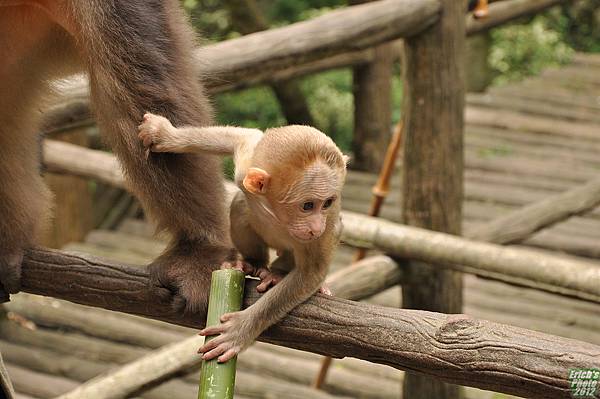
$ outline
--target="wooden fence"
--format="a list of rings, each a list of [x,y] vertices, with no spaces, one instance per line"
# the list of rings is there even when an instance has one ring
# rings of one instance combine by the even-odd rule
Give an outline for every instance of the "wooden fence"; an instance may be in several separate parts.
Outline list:
[[[460,277],[455,271],[462,271],[593,301],[600,301],[600,270],[584,260],[569,260],[493,244],[519,241],[543,227],[596,206],[600,201],[600,184],[597,180],[573,191],[530,206],[487,225],[470,236],[485,243],[345,212],[344,240],[356,246],[380,249],[394,257],[436,264],[400,265],[385,255],[367,260],[331,278],[341,296],[358,299],[397,283],[405,283],[405,303],[445,313],[377,307],[342,299],[317,295],[294,310],[289,316],[263,334],[260,340],[337,357],[352,356],[421,374],[407,379],[404,394],[422,397],[456,397],[457,389],[424,379],[431,376],[441,381],[530,397],[570,398],[569,370],[573,368],[600,368],[600,346],[448,313],[460,312]],[[404,216],[409,224],[459,235],[462,197],[462,141],[464,88],[461,58],[466,34],[477,33],[519,17],[539,11],[560,2],[556,0],[509,0],[492,4],[489,19],[482,21],[465,20],[462,5],[454,0],[383,0],[332,12],[313,20],[250,35],[198,49],[198,55],[210,91],[215,92],[279,80],[327,69],[369,62],[375,45],[405,37],[405,78],[405,181],[415,193],[404,191]],[[147,271],[105,262],[101,260],[38,248],[27,252],[23,267],[23,291],[140,315],[198,328],[205,316],[175,314],[168,304],[156,303],[147,290]],[[111,155],[73,145],[46,140],[43,160],[49,170],[94,178],[118,186],[125,186],[117,161]],[[79,80],[63,86],[63,99],[48,113],[46,131],[91,124],[86,81]],[[410,267],[427,268],[438,286],[445,286],[443,295],[409,278]],[[254,289],[247,289],[246,307],[258,299]],[[381,278],[366,278],[366,270]],[[433,153],[424,150],[428,145],[435,149]]]

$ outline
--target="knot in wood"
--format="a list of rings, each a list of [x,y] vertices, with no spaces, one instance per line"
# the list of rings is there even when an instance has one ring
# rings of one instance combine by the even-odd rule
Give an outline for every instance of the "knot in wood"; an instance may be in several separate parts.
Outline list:
[[[436,338],[439,342],[452,343],[464,340],[472,336],[477,335],[480,327],[480,322],[477,320],[463,314],[456,314],[454,315],[448,315],[444,323],[439,328],[436,333]]]

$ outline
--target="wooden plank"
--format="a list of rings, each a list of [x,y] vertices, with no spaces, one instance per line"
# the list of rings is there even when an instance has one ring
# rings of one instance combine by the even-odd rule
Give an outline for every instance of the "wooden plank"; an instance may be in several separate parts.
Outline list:
[[[470,106],[466,108],[465,116],[468,124],[473,124],[490,126],[514,130],[520,130],[543,134],[551,134],[563,137],[568,137],[574,139],[580,138],[594,140],[598,140],[598,126],[592,123],[572,122],[566,121],[556,118],[534,116],[514,111],[504,110],[491,110],[480,107]]]
[[[536,116],[549,117],[555,119],[562,119],[567,121],[589,123],[600,123],[600,117],[597,110],[589,110],[562,105],[556,106],[551,104],[535,102],[530,99],[524,100],[510,96],[503,96],[495,94],[485,93],[486,94],[472,93],[467,97],[468,105],[478,107],[485,107],[493,109],[501,109],[520,112]]]

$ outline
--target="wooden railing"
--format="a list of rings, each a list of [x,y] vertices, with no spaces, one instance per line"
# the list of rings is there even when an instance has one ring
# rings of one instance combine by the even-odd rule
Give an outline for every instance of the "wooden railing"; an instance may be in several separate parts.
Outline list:
[[[465,20],[459,2],[452,0],[384,0],[332,12],[316,19],[212,45],[198,50],[197,56],[209,91],[215,92],[275,81],[327,69],[370,62],[374,45],[406,37],[405,82],[407,86],[404,112],[407,135],[405,173],[412,189],[423,186],[413,201],[404,201],[406,222],[459,234],[462,175],[462,111],[464,95],[460,58],[465,35],[479,32],[557,4],[558,0],[509,0],[491,4],[489,19],[482,21]],[[457,315],[414,310],[392,309],[316,295],[262,335],[260,340],[337,357],[352,356],[429,376],[442,381],[530,397],[570,398],[568,375],[571,368],[600,368],[600,346]],[[600,273],[595,265],[580,259],[569,260],[470,240],[346,213],[343,239],[353,245],[380,249],[393,257],[434,263],[430,274],[449,287],[461,288],[449,270],[462,271],[600,303]],[[38,248],[27,252],[23,268],[23,291],[200,328],[205,316],[176,314],[168,304],[156,303],[147,290],[148,277],[145,270],[101,261],[94,258]],[[600,202],[599,181],[523,209],[470,234],[475,239],[499,243],[520,241],[538,229],[595,206]],[[94,178],[120,187],[125,184],[116,159],[108,154],[47,140],[44,153],[47,170]],[[368,259],[332,277],[332,284],[341,296],[356,299],[371,295],[395,283],[414,284],[407,276],[406,267],[385,256]],[[85,79],[64,85],[62,99],[47,115],[47,131],[92,123]],[[414,305],[426,297],[424,305],[432,308],[449,299],[460,312],[459,290],[443,298],[435,292],[420,290],[407,300]],[[451,184],[432,185],[418,169],[425,164],[434,176],[438,169],[451,167]],[[432,162],[416,143],[428,132],[438,134],[426,140],[436,140],[436,154],[443,162]],[[430,391],[443,392],[445,398],[455,397],[458,391],[431,383]],[[424,383],[407,378],[406,396]],[[247,289],[246,307],[258,299],[254,289]],[[427,187],[446,187],[443,192],[427,193]],[[383,278],[365,278],[367,271]],[[510,226],[512,235],[500,234]],[[586,196],[584,203],[572,199]],[[433,397],[422,391],[420,397]]]

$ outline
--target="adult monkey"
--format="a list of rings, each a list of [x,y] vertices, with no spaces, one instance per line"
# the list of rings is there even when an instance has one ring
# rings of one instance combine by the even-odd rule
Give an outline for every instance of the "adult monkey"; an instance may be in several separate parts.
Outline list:
[[[228,236],[228,218],[223,205],[224,190],[218,159],[212,156],[155,154],[146,160],[143,147],[137,138],[137,127],[145,111],[160,113],[179,124],[202,125],[210,123],[211,111],[191,62],[194,45],[193,34],[176,0],[0,0],[0,157],[0,279],[6,292],[13,293],[19,291],[20,267],[24,250],[34,244],[40,229],[40,220],[46,218],[48,193],[39,175],[36,148],[38,118],[36,112],[50,90],[49,81],[82,70],[89,72],[92,99],[102,131],[122,163],[134,191],[161,226],[172,234],[173,240],[167,251],[150,265],[153,290],[164,300],[170,299],[177,309],[199,310],[205,306],[209,272],[236,255]]]

